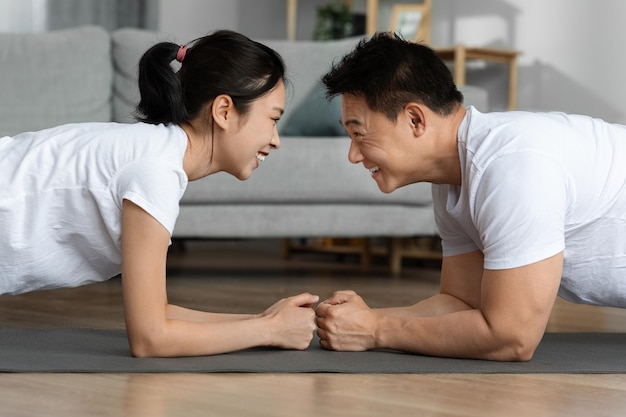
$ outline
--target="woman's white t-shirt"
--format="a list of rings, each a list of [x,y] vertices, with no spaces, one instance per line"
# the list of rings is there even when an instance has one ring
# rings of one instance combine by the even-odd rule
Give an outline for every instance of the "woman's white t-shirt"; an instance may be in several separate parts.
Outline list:
[[[132,201],[160,222],[171,234],[179,211],[179,202],[189,181],[183,169],[183,159],[187,145],[187,135],[178,125],[167,125],[100,123],[82,123],[0,138],[0,293],[16,294],[34,290],[76,286],[113,277],[121,272],[121,216],[123,198]]]
[[[626,127],[583,116],[558,113],[507,112],[483,114],[470,106],[459,129],[458,146],[462,172],[462,186],[433,185],[435,214],[442,239],[444,257],[479,250],[484,253],[484,268],[494,270],[514,268],[534,263],[564,251],[564,267],[559,295],[571,301],[593,304],[626,307]]]

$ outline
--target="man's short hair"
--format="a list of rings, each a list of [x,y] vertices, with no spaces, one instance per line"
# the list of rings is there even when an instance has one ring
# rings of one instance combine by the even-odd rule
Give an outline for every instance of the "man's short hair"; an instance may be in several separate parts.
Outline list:
[[[342,58],[339,62],[334,64],[329,72],[321,78],[327,89],[327,99],[342,94],[350,94],[364,97],[369,108],[374,111],[382,112],[391,120],[395,122],[402,108],[411,101],[425,105],[433,111],[443,116],[451,114],[463,101],[463,96],[454,83],[450,70],[431,48],[425,45],[406,41],[392,33],[380,32],[368,39],[361,40],[355,49]]]

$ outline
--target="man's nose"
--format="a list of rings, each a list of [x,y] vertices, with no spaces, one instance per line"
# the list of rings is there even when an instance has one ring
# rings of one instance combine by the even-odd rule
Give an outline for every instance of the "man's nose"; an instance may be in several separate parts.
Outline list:
[[[356,164],[362,162],[363,158],[358,145],[356,144],[354,140],[351,140],[350,148],[349,149],[348,158],[351,163]]]

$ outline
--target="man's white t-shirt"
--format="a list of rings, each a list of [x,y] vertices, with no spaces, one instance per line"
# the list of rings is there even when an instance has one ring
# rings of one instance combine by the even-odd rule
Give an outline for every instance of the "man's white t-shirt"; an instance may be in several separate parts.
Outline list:
[[[66,125],[41,131],[0,138],[0,293],[16,294],[33,290],[75,286],[111,278],[121,272],[121,216],[123,198],[131,201],[146,211],[172,233],[179,210],[179,204],[188,180],[183,168],[183,159],[187,144],[187,135],[178,125],[97,123]]]
[[[524,266],[550,257],[564,250],[564,265],[559,295],[570,301],[609,306],[626,307],[626,126],[612,124],[585,116],[556,113],[507,112],[483,114],[470,106],[459,129],[458,144],[462,174],[462,186],[433,185],[433,194],[436,219],[442,239],[444,257],[480,250],[484,253],[484,269],[500,270]]]

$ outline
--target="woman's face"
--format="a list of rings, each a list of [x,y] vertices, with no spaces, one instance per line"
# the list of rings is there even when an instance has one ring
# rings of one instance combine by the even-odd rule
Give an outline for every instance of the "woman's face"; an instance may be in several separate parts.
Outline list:
[[[223,170],[242,180],[249,178],[254,170],[262,163],[269,154],[271,149],[278,149],[280,145],[280,140],[277,130],[277,123],[284,111],[285,101],[285,86],[281,80],[271,91],[253,102],[248,113],[244,116],[238,116],[237,128],[233,130],[231,134],[227,135],[219,143]]]

